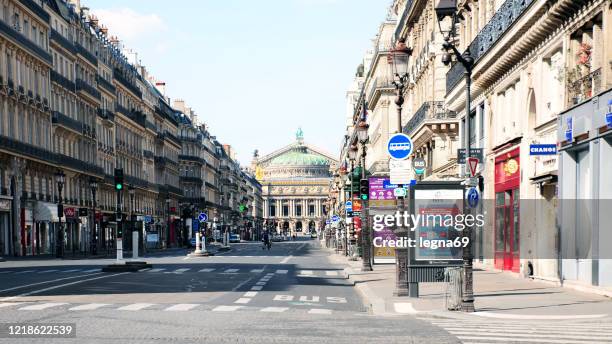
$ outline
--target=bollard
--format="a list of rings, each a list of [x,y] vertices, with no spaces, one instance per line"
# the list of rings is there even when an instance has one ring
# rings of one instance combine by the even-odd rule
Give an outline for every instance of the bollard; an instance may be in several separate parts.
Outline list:
[[[135,232],[132,232],[132,258],[134,259],[138,258],[138,248],[139,244],[138,240],[139,234],[137,231],[133,231]]]

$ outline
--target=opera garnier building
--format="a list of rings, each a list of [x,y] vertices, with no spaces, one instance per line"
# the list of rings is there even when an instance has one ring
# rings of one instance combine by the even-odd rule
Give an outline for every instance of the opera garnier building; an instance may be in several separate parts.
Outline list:
[[[298,129],[295,142],[264,156],[260,157],[255,152],[252,164],[256,177],[262,186],[262,193],[264,200],[264,218],[269,227],[275,229],[277,233],[284,233],[314,231],[323,228],[325,223],[324,208],[324,202],[329,192],[329,184],[331,176],[330,165],[338,163],[332,156],[304,142],[302,129]]]

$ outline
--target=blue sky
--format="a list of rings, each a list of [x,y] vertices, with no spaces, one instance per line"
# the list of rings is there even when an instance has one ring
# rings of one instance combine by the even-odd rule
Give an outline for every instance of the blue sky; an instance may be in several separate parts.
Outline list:
[[[305,141],[337,155],[343,134],[345,110],[345,93],[362,58],[386,13],[390,1],[380,0],[183,0],[176,1],[145,0],[81,0],[82,6],[87,6],[100,17],[100,23],[108,25],[110,34],[118,35],[126,46],[137,51],[142,62],[156,78],[166,82],[168,97],[185,99],[222,143],[232,144],[242,164],[249,164],[254,149],[266,154],[293,141],[295,132],[300,125],[304,132]]]

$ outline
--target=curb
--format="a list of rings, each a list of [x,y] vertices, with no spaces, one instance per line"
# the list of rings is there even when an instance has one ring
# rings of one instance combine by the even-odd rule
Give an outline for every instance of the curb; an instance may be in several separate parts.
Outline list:
[[[351,276],[355,274],[352,268],[348,267],[343,270],[346,276],[355,288],[362,302],[366,306],[368,314],[377,315],[381,315],[386,314],[386,304],[383,298],[373,296],[370,287],[364,283],[360,283]]]

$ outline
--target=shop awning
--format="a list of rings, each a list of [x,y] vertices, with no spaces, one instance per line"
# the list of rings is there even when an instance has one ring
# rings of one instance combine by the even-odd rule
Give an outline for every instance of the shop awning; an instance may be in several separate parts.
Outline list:
[[[34,215],[34,219],[37,221],[43,221],[58,222],[59,220],[57,212],[57,204],[38,201],[36,207],[36,212]]]
[[[553,171],[542,174],[529,178],[532,185],[533,184],[539,184],[543,185],[548,184],[553,184],[557,183],[558,178],[557,173],[557,171]]]

